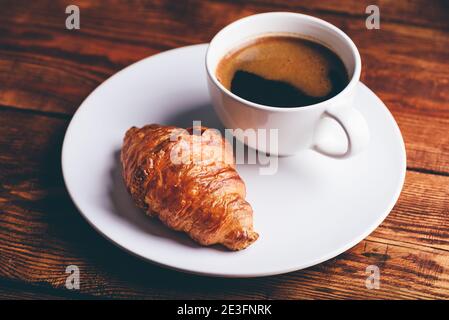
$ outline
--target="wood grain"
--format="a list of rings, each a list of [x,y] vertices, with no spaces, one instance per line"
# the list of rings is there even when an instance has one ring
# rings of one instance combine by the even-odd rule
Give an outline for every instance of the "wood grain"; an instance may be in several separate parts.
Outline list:
[[[388,0],[345,0],[344,2],[337,0],[316,1],[312,0],[293,1],[285,0],[276,1],[262,0],[240,0],[239,3],[246,3],[250,2],[260,4],[262,3],[279,9],[296,11],[299,10],[304,10],[311,13],[338,13],[342,15],[361,18],[366,18],[366,8],[370,5],[375,5],[379,7],[381,15],[381,21],[402,23],[408,25],[415,25],[440,29],[449,29],[449,22],[446,11],[449,9],[449,4],[445,0],[439,1],[413,0],[406,1]]]
[[[114,1],[110,6],[114,9],[104,10],[102,2],[80,2],[83,24],[80,31],[67,31],[60,20],[66,4],[62,1],[55,6],[45,6],[46,1],[38,1],[31,8],[15,5],[17,15],[12,14],[5,17],[0,24],[0,57],[3,57],[2,74],[5,78],[0,78],[4,83],[0,103],[11,106],[13,101],[26,108],[37,108],[41,110],[58,111],[72,114],[79,104],[79,98],[85,96],[108,76],[130,63],[162,50],[181,46],[209,41],[216,32],[231,21],[246,15],[269,10],[269,6],[258,3],[243,4],[223,2],[187,1],[175,2],[155,1],[142,8],[122,1]],[[405,109],[447,112],[447,108],[441,108],[448,102],[448,92],[444,89],[449,82],[447,63],[448,32],[385,21],[380,30],[366,31],[363,17],[344,16],[328,11],[323,13],[319,11],[316,15],[339,26],[352,37],[360,49],[364,63],[364,73],[362,79],[383,98],[405,93],[409,96]],[[53,88],[56,82],[65,86],[61,89],[42,97],[42,90],[27,91],[25,83],[43,81],[42,86]],[[32,13],[37,23],[28,24],[23,12]],[[54,105],[47,105],[53,95]],[[7,72],[18,67],[20,72]],[[409,49],[418,43],[419,47],[415,50]],[[177,17],[176,12],[183,12]],[[209,15],[217,18],[208,19]]]
[[[65,7],[73,2],[68,0],[0,0],[0,6],[7,9],[0,19],[0,298],[151,298],[296,299],[431,298],[449,299],[449,94],[449,12],[448,1],[382,1],[337,0],[317,1],[258,0],[184,1],[157,0],[151,1],[75,1],[81,10],[81,30],[65,30]],[[87,95],[110,75],[133,62],[166,49],[209,41],[216,32],[235,19],[259,12],[284,10],[301,12],[323,18],[343,29],[359,47],[363,62],[362,80],[385,102],[398,122],[406,142],[408,169],[404,190],[391,214],[369,237],[344,254],[309,269],[279,276],[255,279],[214,279],[183,274],[154,266],[133,257],[106,241],[83,220],[68,197],[61,175],[60,158],[62,140],[70,118]],[[65,268],[73,263],[81,269],[81,289],[76,292],[65,289]],[[381,30],[365,29],[365,9],[368,4],[378,4],[381,11]],[[382,273],[380,290],[370,290],[365,287],[367,265],[377,265]]]
[[[0,281],[0,300],[60,300],[64,299],[68,300],[81,299],[92,299],[92,297],[87,295],[83,295],[78,292],[72,290],[62,289],[56,289],[49,286],[38,283],[37,285],[31,285],[27,283],[20,281],[14,281],[2,279]]]
[[[85,295],[120,298],[270,298],[449,298],[449,239],[448,234],[449,208],[449,177],[408,172],[404,190],[395,208],[383,224],[366,240],[337,258],[315,267],[286,275],[259,279],[233,280],[215,279],[186,275],[156,267],[130,256],[106,241],[91,228],[81,217],[66,194],[60,171],[60,150],[63,136],[68,120],[33,114],[17,110],[0,110],[0,143],[2,150],[0,161],[0,278],[19,280],[35,285],[41,284],[65,291],[65,267],[75,263],[81,270],[81,293]],[[382,282],[380,290],[369,290],[365,288],[366,267],[373,264],[381,268]],[[17,169],[17,163],[24,167]]]
[[[28,289],[22,289],[18,290],[14,288],[8,287],[6,288],[0,288],[0,300],[60,300],[64,298],[56,295],[45,294],[39,291],[33,291]]]

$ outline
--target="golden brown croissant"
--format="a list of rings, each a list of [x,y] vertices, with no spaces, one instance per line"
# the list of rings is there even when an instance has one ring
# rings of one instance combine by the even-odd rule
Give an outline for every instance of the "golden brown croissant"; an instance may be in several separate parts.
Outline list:
[[[252,208],[245,200],[246,192],[244,183],[236,171],[233,156],[229,144],[218,131],[200,127],[186,129],[152,124],[140,128],[133,127],[127,131],[121,153],[121,158],[125,183],[136,204],[151,216],[156,216],[165,224],[172,229],[185,232],[193,239],[203,245],[221,244],[232,250],[244,249],[258,239],[258,235],[253,229]]]

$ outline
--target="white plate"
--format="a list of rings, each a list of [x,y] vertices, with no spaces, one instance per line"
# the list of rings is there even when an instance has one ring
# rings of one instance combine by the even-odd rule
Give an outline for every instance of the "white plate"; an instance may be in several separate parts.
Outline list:
[[[252,277],[278,274],[305,268],[329,259],[352,247],[373,231],[390,212],[398,197],[403,184],[406,168],[405,149],[401,134],[391,114],[379,98],[364,85],[360,83],[355,103],[368,121],[372,138],[369,147],[357,157],[347,160],[330,159],[312,151],[306,151],[294,157],[280,158],[278,174],[270,176],[259,175],[257,165],[239,165],[238,170],[247,185],[247,199],[253,207],[255,228],[260,234],[260,239],[244,251],[232,252],[216,247],[200,247],[185,235],[169,230],[157,221],[148,218],[134,206],[125,189],[120,170],[119,153],[124,134],[129,127],[155,123],[190,126],[193,120],[202,120],[205,126],[221,127],[209,103],[204,62],[206,43],[172,50],[147,58],[124,69],[106,81],[90,94],[75,114],[66,133],[62,154],[63,175],[70,195],[79,210],[93,227],[117,245],[145,259],[170,268],[199,274],[229,277]]]

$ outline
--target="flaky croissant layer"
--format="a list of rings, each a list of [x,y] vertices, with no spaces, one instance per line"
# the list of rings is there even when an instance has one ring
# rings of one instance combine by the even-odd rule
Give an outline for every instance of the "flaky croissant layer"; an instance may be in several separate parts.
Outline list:
[[[253,229],[252,207],[245,201],[246,192],[244,183],[236,171],[231,149],[228,143],[219,132],[202,127],[186,129],[152,124],[139,128],[133,127],[126,132],[121,154],[121,159],[125,183],[136,204],[151,216],[156,216],[165,224],[172,229],[185,232],[193,239],[203,245],[221,244],[232,250],[244,249],[258,239],[258,235]]]

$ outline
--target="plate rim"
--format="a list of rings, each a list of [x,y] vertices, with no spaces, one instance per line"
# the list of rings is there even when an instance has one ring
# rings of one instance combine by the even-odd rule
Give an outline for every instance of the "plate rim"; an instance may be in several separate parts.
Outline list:
[[[73,115],[64,135],[61,154],[61,165],[63,180],[70,198],[80,214],[94,230],[116,246],[136,257],[140,259],[158,266],[190,274],[215,277],[228,278],[248,278],[263,277],[283,274],[304,269],[321,263],[339,255],[350,249],[359,243],[375,230],[386,218],[390,214],[400,195],[404,185],[406,173],[406,151],[403,136],[397,123],[390,111],[379,97],[368,87],[360,81],[357,86],[368,90],[382,106],[387,112],[388,121],[393,125],[394,130],[398,136],[401,147],[401,154],[403,159],[400,180],[385,212],[376,219],[365,231],[345,245],[331,251],[327,254],[307,263],[294,265],[296,266],[274,271],[245,273],[228,273],[209,271],[195,270],[153,260],[134,251],[130,248],[125,247],[102,231],[81,209],[74,196],[67,179],[67,172],[68,170],[65,159],[67,156],[68,145],[71,138],[73,129],[78,118],[86,110],[85,106],[94,94],[109,82],[124,72],[137,67],[143,62],[161,55],[187,49],[202,48],[206,49],[209,43],[202,43],[193,45],[184,46],[160,52],[156,54],[146,57],[131,64],[118,71],[106,79],[93,90],[89,94],[81,103]]]

